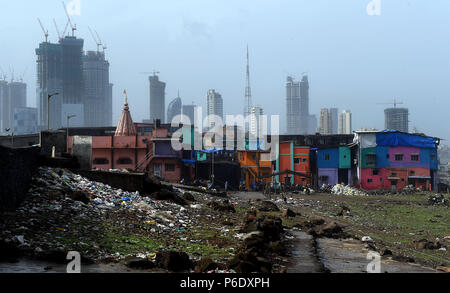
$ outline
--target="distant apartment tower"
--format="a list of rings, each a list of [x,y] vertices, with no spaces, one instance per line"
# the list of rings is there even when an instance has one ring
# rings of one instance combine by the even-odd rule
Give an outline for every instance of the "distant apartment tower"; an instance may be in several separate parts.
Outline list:
[[[198,106],[194,105],[183,105],[182,108],[182,114],[185,116],[187,116],[190,122],[190,125],[194,125],[195,121],[195,113],[197,109]]]
[[[309,123],[310,119],[309,110],[309,85],[308,76],[304,75],[300,83],[300,134],[308,134],[309,132]]]
[[[340,111],[336,108],[330,108],[329,111],[330,116],[330,120],[331,126],[330,125],[331,130],[330,134],[338,134],[338,118],[339,116],[338,111]]]
[[[318,130],[318,123],[316,115],[309,115],[308,126],[308,134],[316,134]]]
[[[112,85],[109,81],[109,72],[110,64],[105,58],[104,52],[94,51],[88,51],[83,57],[83,74],[85,90],[85,97],[84,118],[86,127],[94,127],[111,126],[112,122]]]
[[[249,128],[250,134],[256,137],[260,131],[261,127],[262,127],[260,119],[260,117],[264,115],[264,111],[260,105],[256,105],[258,106],[251,107],[249,123]]]
[[[409,132],[409,110],[406,108],[387,108],[389,109],[385,109],[385,128],[388,129],[392,129],[403,132]]]
[[[352,113],[349,111],[351,110],[345,110],[340,114],[339,115],[339,123],[338,134],[352,134]]]
[[[47,129],[48,114],[47,110],[48,104],[48,95],[59,93],[59,96],[52,97],[50,101],[50,128],[57,129],[62,126],[61,121],[62,96],[63,94],[63,77],[62,72],[63,68],[62,61],[62,47],[58,44],[42,42],[36,50],[37,60],[37,75],[36,104],[38,108],[38,126],[42,129]]]
[[[22,107],[26,107],[27,97],[26,83],[21,82],[17,82],[13,81],[9,83],[5,81],[0,81],[0,106],[1,126],[0,133],[8,132],[5,130],[9,128],[11,133],[15,131],[13,130],[14,120],[14,112],[16,108]]]
[[[177,115],[181,115],[182,111],[182,101],[178,93],[178,95],[179,96],[169,103],[167,110],[167,123],[173,123],[171,122],[179,123],[180,121],[180,119],[174,121],[174,119]]]
[[[153,121],[159,119],[163,124],[165,121],[165,93],[166,83],[160,81],[158,76],[155,74],[149,77],[150,87],[150,120]]]
[[[288,75],[286,85],[286,118],[287,126],[286,128],[287,134],[301,134],[300,119],[300,83],[295,81],[291,76]]]
[[[213,116],[215,116],[223,121],[224,116],[223,115],[223,100],[221,95],[213,89],[212,89],[207,92],[207,114],[208,120],[207,125],[209,128],[213,127],[217,124],[216,123]]]
[[[24,107],[15,107],[13,113],[13,126],[12,128],[15,135],[33,134],[38,132],[37,121],[38,116],[36,108]]]
[[[332,128],[331,117],[329,109],[321,109],[320,118],[320,125],[319,130],[320,134],[327,135],[332,133]]]

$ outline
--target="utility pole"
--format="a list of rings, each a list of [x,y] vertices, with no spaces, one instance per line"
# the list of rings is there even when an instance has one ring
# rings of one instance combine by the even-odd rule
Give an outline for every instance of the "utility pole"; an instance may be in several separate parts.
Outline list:
[[[67,115],[67,123],[66,125],[67,129],[66,133],[67,145],[67,151],[65,152],[69,153],[69,125],[70,119],[76,117],[76,115]]]
[[[47,113],[47,120],[48,130],[50,130],[50,99],[54,96],[59,95],[59,93],[54,93],[52,94],[48,94],[48,98],[47,109],[48,110]]]

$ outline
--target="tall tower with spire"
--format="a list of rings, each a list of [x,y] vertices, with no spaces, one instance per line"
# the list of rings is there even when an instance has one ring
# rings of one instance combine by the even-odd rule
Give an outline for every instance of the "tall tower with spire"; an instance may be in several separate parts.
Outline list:
[[[252,97],[250,81],[250,73],[249,54],[249,50],[247,45],[247,60],[246,79],[245,99],[244,117],[248,117],[251,113],[252,103]]]
[[[126,90],[124,90],[125,101],[122,115],[119,121],[118,125],[116,129],[115,136],[135,136],[137,133],[136,129],[131,116],[129,109]]]

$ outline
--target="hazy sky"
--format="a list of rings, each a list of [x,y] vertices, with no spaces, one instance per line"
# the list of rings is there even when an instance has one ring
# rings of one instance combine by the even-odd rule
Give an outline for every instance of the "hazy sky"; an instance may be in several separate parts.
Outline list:
[[[450,1],[446,0],[381,0],[381,16],[369,16],[365,9],[370,0],[302,0],[282,1],[242,0],[206,1],[183,0],[178,1],[120,0],[81,0],[81,15],[72,17],[78,28],[76,35],[85,39],[85,50],[94,50],[96,46],[88,30],[88,26],[96,30],[108,46],[107,57],[111,64],[111,81],[114,85],[114,121],[118,120],[123,102],[122,92],[126,87],[134,121],[140,121],[149,117],[148,76],[138,73],[159,71],[161,80],[167,82],[166,104],[176,97],[178,89],[185,104],[195,103],[206,108],[206,90],[213,88],[220,92],[224,99],[225,114],[242,113],[245,87],[245,51],[247,43],[250,49],[253,98],[254,103],[261,104],[267,114],[280,114],[282,131],[285,127],[285,83],[287,74],[300,78],[303,72],[309,72],[311,112],[318,115],[322,107],[337,107],[341,110],[350,109],[353,113],[354,128],[369,127],[384,128],[384,105],[376,104],[397,99],[404,102],[410,110],[411,127],[416,126],[419,131],[450,140],[450,131],[448,119],[450,107]],[[38,16],[50,32],[50,41],[57,42],[57,35],[53,23],[54,17],[62,31],[67,20],[60,0],[0,0],[0,66],[8,73],[10,67],[28,83],[28,103],[35,107],[36,67],[35,49],[44,37],[37,20]]]

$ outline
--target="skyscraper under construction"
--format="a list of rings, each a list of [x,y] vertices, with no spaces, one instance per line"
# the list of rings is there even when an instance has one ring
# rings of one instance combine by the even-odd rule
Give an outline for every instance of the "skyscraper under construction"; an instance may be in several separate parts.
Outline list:
[[[158,76],[154,72],[153,76],[149,76],[150,88],[150,120],[152,121],[158,119],[163,123],[165,122],[165,93],[166,83],[160,81]]]
[[[403,132],[409,132],[409,110],[406,108],[399,108],[393,107],[395,108],[391,108],[385,109],[385,128],[388,129],[392,129]]]

